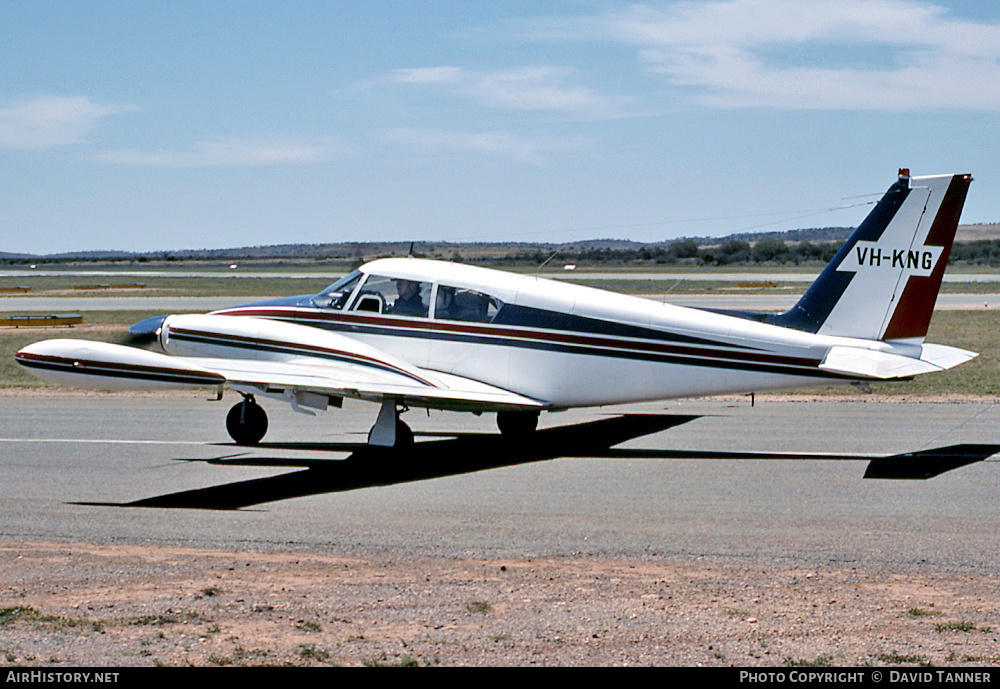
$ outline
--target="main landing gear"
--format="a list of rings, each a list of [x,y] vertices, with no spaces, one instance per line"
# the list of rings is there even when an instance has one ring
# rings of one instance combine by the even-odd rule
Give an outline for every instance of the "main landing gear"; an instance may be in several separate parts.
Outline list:
[[[502,411],[497,413],[497,424],[502,436],[506,439],[514,441],[521,441],[531,436],[537,430],[539,411]]]
[[[232,407],[227,416],[226,424],[229,434],[238,445],[256,445],[266,433],[268,426],[268,422],[266,414],[262,407],[255,402],[253,395],[245,395],[243,401]]]
[[[232,407],[227,416],[226,424],[228,432],[235,442],[240,445],[257,445],[268,430],[268,420],[264,409],[257,403],[252,395],[244,395],[243,400]],[[414,446],[414,435],[408,425],[399,418],[400,412],[394,400],[386,400],[382,404],[377,420],[368,435],[368,444],[375,447],[390,448],[396,450],[407,450]],[[497,424],[504,439],[516,442],[525,441],[536,431],[540,413],[536,411],[503,411],[497,413]]]
[[[399,412],[395,400],[386,400],[382,404],[377,420],[368,435],[368,444],[375,447],[391,448],[395,450],[404,450],[414,447],[414,436],[408,425],[399,418]]]
[[[235,442],[240,445],[257,445],[268,430],[268,420],[264,409],[257,403],[252,395],[244,395],[243,400],[232,407],[227,416],[226,423],[227,430]],[[399,418],[399,412],[395,401],[388,400],[383,403],[377,420],[368,436],[368,444],[373,446],[398,450],[411,448],[414,444],[414,435],[408,425]]]

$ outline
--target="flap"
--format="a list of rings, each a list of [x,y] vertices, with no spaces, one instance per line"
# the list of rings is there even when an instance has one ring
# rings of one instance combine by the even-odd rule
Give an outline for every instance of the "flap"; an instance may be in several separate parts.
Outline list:
[[[540,409],[546,406],[543,402],[482,383],[458,376],[429,371],[420,381],[410,376],[333,362],[281,362],[199,358],[187,360],[225,377],[230,387],[247,391],[273,392],[277,390],[288,390],[376,401],[390,398],[412,406],[462,410],[475,410]]]

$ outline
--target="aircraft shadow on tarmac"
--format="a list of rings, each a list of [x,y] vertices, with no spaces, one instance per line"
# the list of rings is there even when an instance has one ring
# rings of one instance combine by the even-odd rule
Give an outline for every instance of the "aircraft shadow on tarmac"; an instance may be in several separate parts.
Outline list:
[[[458,434],[442,439],[418,442],[403,454],[359,443],[261,443],[256,449],[311,450],[352,453],[346,459],[278,458],[232,454],[210,459],[178,459],[224,466],[294,467],[303,469],[280,475],[167,494],[125,503],[75,502],[80,505],[231,510],[287,499],[438,478],[561,458],[580,457],[618,459],[847,460],[870,462],[864,478],[927,479],[955,468],[981,461],[1000,451],[1000,445],[960,445],[876,458],[864,455],[769,452],[730,452],[615,448],[621,443],[669,429],[702,417],[692,415],[639,414],[618,416],[590,422],[539,430],[525,443],[508,442],[495,433]]]

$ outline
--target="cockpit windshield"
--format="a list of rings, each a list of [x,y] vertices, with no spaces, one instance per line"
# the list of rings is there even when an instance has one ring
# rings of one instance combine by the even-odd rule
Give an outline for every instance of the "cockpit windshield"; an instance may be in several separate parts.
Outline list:
[[[356,270],[331,285],[315,296],[312,301],[314,305],[320,308],[339,310],[343,309],[363,275],[359,270]]]
[[[375,274],[369,276],[360,290],[357,298],[352,305],[352,310],[402,316],[426,317],[428,313],[428,306],[432,283]]]

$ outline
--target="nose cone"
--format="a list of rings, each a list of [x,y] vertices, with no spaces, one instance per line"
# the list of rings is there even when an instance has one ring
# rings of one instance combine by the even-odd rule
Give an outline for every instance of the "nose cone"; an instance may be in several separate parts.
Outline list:
[[[156,316],[145,319],[134,324],[128,328],[128,332],[133,342],[151,342],[155,340],[159,329],[167,316]]]
[[[15,353],[14,357],[16,362],[24,366],[28,366],[31,359],[39,354],[39,345],[42,343],[34,343],[23,348]]]

